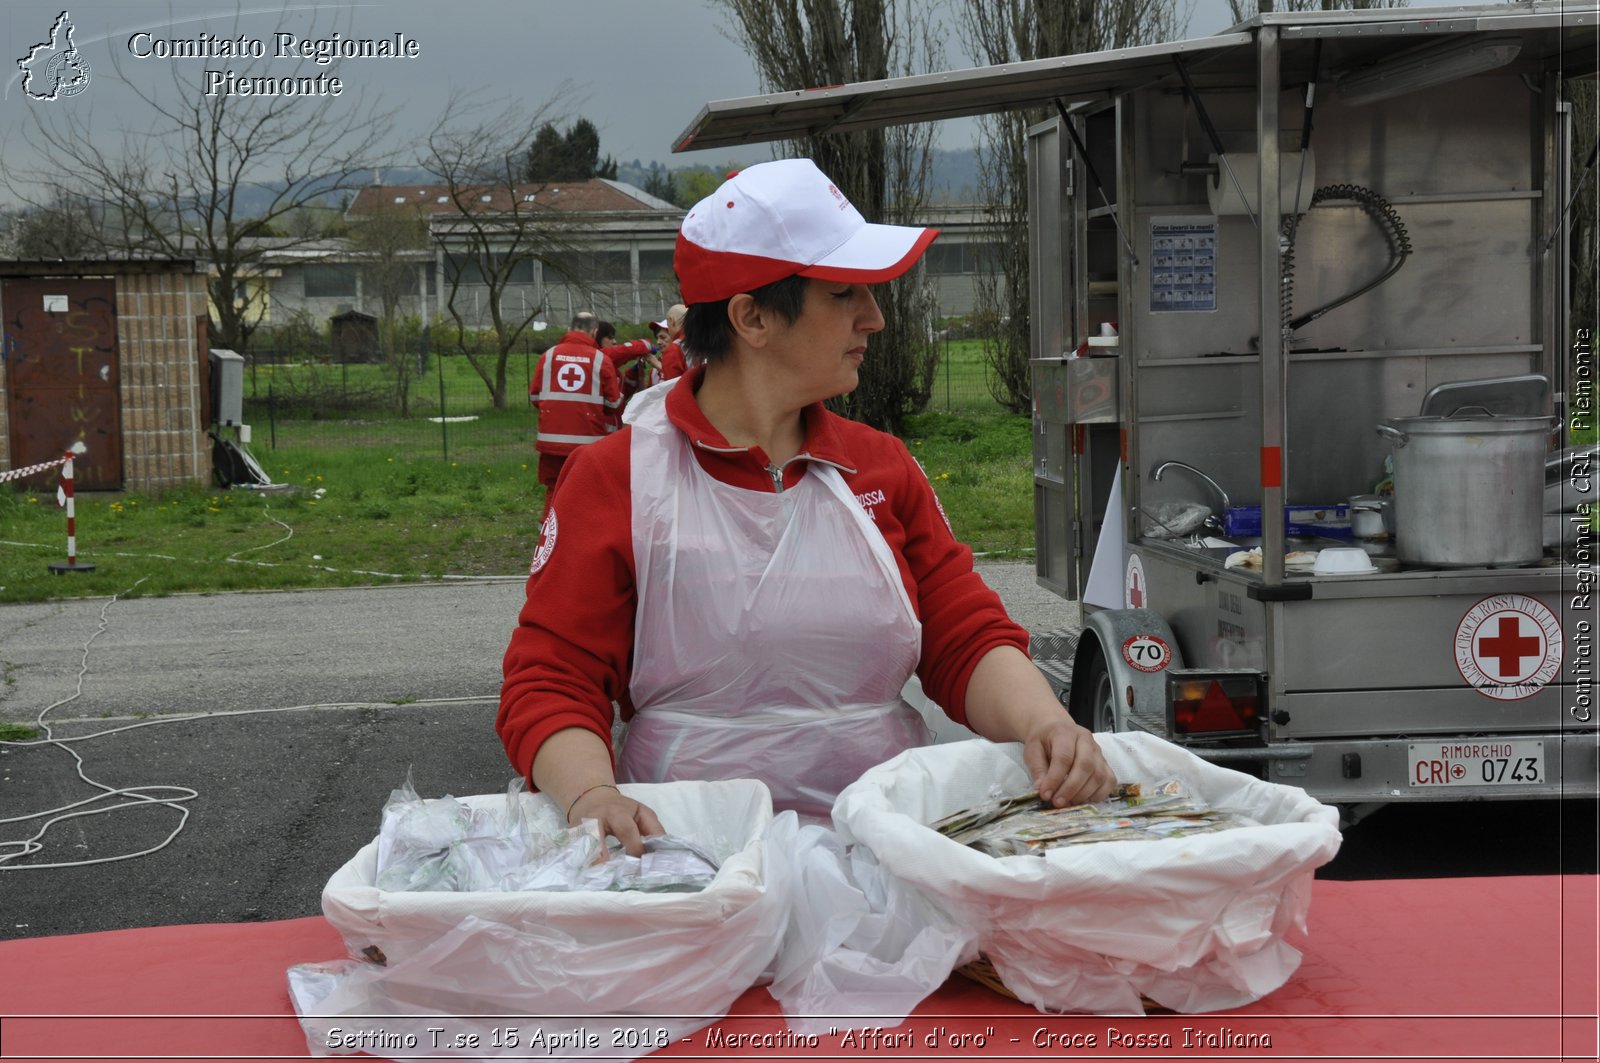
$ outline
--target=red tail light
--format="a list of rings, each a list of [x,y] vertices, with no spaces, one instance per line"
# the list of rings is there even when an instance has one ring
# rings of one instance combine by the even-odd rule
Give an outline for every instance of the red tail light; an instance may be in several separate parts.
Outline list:
[[[1195,670],[1175,670],[1168,675],[1169,729],[1174,734],[1201,735],[1225,735],[1257,732],[1266,715],[1260,674],[1248,672],[1206,672]]]

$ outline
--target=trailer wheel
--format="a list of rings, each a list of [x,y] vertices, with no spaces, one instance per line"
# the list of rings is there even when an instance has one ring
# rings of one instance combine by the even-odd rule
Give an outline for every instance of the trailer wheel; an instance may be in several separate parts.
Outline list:
[[[1075,666],[1071,691],[1071,714],[1076,722],[1092,732],[1111,732],[1115,730],[1116,717],[1113,684],[1108,666],[1099,643],[1095,642],[1080,662]]]

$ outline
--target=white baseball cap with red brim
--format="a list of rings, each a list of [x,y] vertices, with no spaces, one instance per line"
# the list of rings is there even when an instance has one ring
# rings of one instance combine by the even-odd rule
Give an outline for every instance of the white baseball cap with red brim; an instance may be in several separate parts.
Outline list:
[[[910,269],[940,231],[932,228],[869,223],[810,159],[788,159],[754,165],[731,176],[714,193],[696,204],[685,218],[677,238],[674,265],[685,304],[717,302],[797,274],[808,278],[849,283],[876,283],[896,278]]]

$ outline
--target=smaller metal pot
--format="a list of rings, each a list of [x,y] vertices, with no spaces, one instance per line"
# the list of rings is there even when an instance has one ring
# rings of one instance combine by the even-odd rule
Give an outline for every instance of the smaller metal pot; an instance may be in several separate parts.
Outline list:
[[[1389,519],[1390,499],[1379,495],[1358,495],[1349,497],[1352,535],[1360,539],[1371,539],[1382,538],[1390,533]]]

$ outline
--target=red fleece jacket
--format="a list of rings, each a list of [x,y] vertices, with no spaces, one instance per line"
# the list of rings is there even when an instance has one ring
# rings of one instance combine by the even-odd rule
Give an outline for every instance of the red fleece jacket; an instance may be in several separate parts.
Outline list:
[[[504,679],[497,728],[514,769],[527,778],[540,745],[554,733],[573,726],[589,729],[610,745],[614,700],[631,716],[627,689],[631,667],[636,594],[629,483],[631,428],[575,451],[566,464],[530,570],[526,600],[503,662]],[[925,691],[955,721],[965,723],[965,694],[972,671],[985,653],[1007,644],[1028,652],[1027,632],[1008,618],[998,597],[973,570],[971,550],[954,538],[924,472],[899,439],[832,414],[819,404],[805,409],[806,446],[783,470],[786,490],[804,477],[811,456],[838,464],[847,485],[886,539],[923,628],[923,647],[917,670]],[[667,395],[667,413],[672,424],[698,444],[694,453],[702,468],[722,482],[749,490],[774,491],[766,455],[757,448],[734,450],[701,413],[694,396],[705,370],[696,366]]]
[[[662,380],[671,380],[682,376],[686,373],[688,368],[685,353],[679,339],[674,339],[662,348],[660,362]]]

